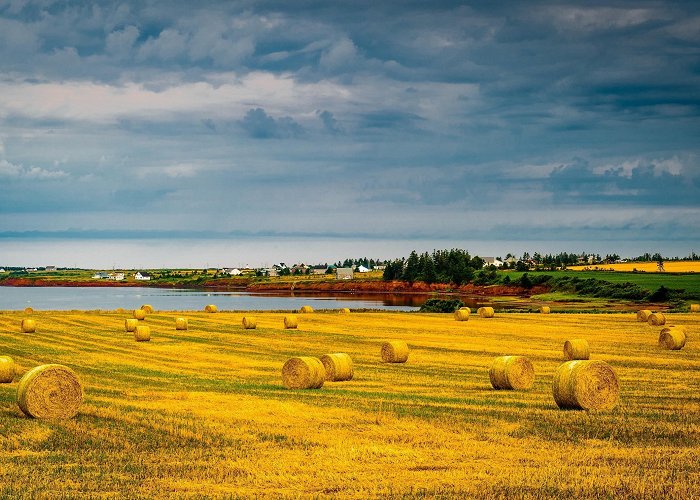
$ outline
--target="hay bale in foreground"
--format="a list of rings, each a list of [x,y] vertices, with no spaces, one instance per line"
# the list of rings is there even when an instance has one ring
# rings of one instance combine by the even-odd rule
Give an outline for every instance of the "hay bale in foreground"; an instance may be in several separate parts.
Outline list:
[[[188,319],[183,317],[177,317],[175,321],[175,326],[176,330],[188,330]]]
[[[307,305],[305,305],[301,307],[299,312],[302,313],[313,313],[314,311],[312,307]]]
[[[610,409],[617,405],[619,397],[619,383],[613,370],[607,363],[597,360],[573,360],[560,365],[555,372],[553,380],[553,395],[557,405],[561,408],[574,409],[595,410]]]
[[[134,332],[136,329],[138,325],[138,320],[136,319],[130,318],[132,319],[126,319],[125,322],[125,331],[128,332]]]
[[[649,325],[656,326],[661,326],[665,324],[666,322],[666,318],[664,314],[662,313],[653,313],[649,316],[648,321]]]
[[[143,342],[151,340],[151,336],[150,327],[145,325],[143,326],[137,326],[134,332],[134,337],[137,342]]]
[[[669,350],[680,350],[685,346],[687,338],[685,331],[683,328],[675,326],[668,326],[661,330],[658,342],[660,347]]]
[[[539,308],[539,312],[542,314],[550,314],[551,310],[549,306],[542,306]]]
[[[21,323],[21,328],[22,332],[27,333],[35,333],[36,329],[36,321],[32,319],[23,319]]]
[[[409,349],[405,341],[398,340],[388,341],[383,343],[381,349],[381,358],[383,362],[390,363],[405,363],[409,356]]]
[[[146,316],[146,311],[142,309],[135,309],[133,312],[133,317],[138,320],[145,320]]]
[[[289,389],[315,389],[323,386],[326,376],[324,365],[318,358],[310,357],[294,357],[286,361],[282,369],[282,378],[284,386]]]
[[[11,357],[7,356],[0,356],[0,383],[10,383],[13,381],[16,371],[16,367],[14,361]]]
[[[563,347],[564,359],[568,361],[573,360],[588,360],[590,356],[590,351],[588,342],[584,339],[574,339],[572,340],[566,340]]]
[[[325,380],[330,381],[344,381],[351,380],[353,377],[354,371],[351,357],[346,353],[335,353],[323,355],[320,359],[324,367],[326,374]]]
[[[700,304],[690,304],[690,312],[691,312],[695,313],[700,312]]]
[[[284,328],[287,329],[297,329],[298,325],[298,318],[294,315],[289,315],[284,317]]]
[[[454,319],[457,321],[467,321],[469,320],[470,312],[469,310],[459,309],[454,312]]]
[[[42,419],[62,419],[71,418],[77,414],[83,400],[83,393],[80,381],[75,372],[66,366],[55,364],[48,364],[35,367],[26,373],[19,382],[17,392],[17,403],[24,414],[30,417]]]
[[[32,314],[34,311],[32,307],[27,307],[24,309],[24,313],[27,314]]]
[[[480,317],[485,318],[493,318],[495,313],[493,307],[481,307],[477,309],[477,313]]]
[[[652,311],[647,309],[643,309],[638,311],[636,315],[638,323],[639,322],[647,322],[649,317],[652,313]]]
[[[245,316],[242,320],[242,324],[244,329],[256,329],[257,323],[255,317]]]
[[[154,308],[149,304],[144,304],[139,308],[145,311],[146,313],[150,314],[154,313]]]
[[[508,390],[519,389],[528,389],[532,387],[535,377],[533,365],[528,358],[521,356],[502,356],[494,359],[491,367],[489,371],[489,376],[492,387],[498,390],[504,389]]]
[[[340,310],[339,308],[339,313],[344,314],[349,314],[351,312],[349,308],[341,308]]]
[[[213,304],[209,304],[205,306],[204,311],[208,313],[216,313],[218,310],[217,306]]]

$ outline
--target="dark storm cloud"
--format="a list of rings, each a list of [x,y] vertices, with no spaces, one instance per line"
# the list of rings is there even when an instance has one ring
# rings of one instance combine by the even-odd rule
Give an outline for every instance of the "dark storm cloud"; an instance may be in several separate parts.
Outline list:
[[[120,228],[123,220],[147,208],[153,215],[146,223],[168,229],[215,219],[210,230],[304,230],[300,220],[330,234],[342,222],[361,235],[364,217],[372,220],[378,235],[391,227],[396,235],[451,235],[455,218],[487,217],[503,235],[520,226],[525,234],[542,219],[552,228],[570,227],[566,237],[623,233],[632,238],[642,213],[663,233],[679,224],[694,235],[700,209],[699,175],[700,99],[700,5],[696,2],[592,2],[252,1],[175,2],[160,0],[113,2],[18,0],[0,4],[0,209],[18,215],[3,219],[0,230],[83,227]],[[297,193],[293,202],[276,200],[291,190]],[[689,210],[682,222],[671,211]]]

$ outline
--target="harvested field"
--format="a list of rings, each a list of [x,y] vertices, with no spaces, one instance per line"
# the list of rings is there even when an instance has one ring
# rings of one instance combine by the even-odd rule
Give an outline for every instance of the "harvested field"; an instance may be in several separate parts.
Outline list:
[[[253,495],[319,497],[533,497],[537,498],[606,497],[693,498],[700,489],[700,374],[700,320],[697,314],[668,314],[670,324],[684,327],[688,342],[682,350],[668,351],[658,346],[659,328],[636,321],[636,314],[498,314],[490,320],[473,316],[468,323],[455,323],[453,314],[379,313],[317,313],[304,316],[304,331],[284,330],[284,313],[256,312],[257,326],[254,336],[240,328],[244,313],[187,312],[188,331],[175,331],[172,323],[183,313],[158,311],[148,316],[151,342],[134,342],[133,334],[124,331],[124,322],[132,314],[35,311],[32,316],[41,326],[34,335],[21,334],[18,327],[23,312],[0,312],[0,356],[10,356],[17,365],[14,383],[0,385],[0,497],[111,497],[249,497]],[[614,369],[620,384],[620,403],[610,411],[559,410],[552,396],[552,377],[562,362],[562,343],[580,337],[591,344],[591,360],[603,360]],[[84,399],[76,418],[59,421],[28,419],[16,405],[17,382],[30,368],[56,362],[74,370],[83,385]],[[281,381],[281,366],[290,358],[338,352],[350,354],[355,369],[352,381],[328,382],[316,390],[286,390]],[[532,362],[536,376],[533,387],[526,391],[493,391],[488,371],[495,356],[524,355]],[[412,350],[406,364],[382,363],[378,350],[383,341],[405,340]]]

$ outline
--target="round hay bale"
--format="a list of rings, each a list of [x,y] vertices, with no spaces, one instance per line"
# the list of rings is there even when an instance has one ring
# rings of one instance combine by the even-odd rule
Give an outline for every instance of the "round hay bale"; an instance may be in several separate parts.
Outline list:
[[[242,322],[243,328],[246,329],[256,329],[257,324],[255,319],[256,318],[247,316],[248,317],[243,317]]]
[[[75,417],[83,400],[83,393],[80,381],[75,372],[66,366],[55,364],[46,364],[31,369],[19,381],[17,392],[17,403],[24,414],[30,417],[42,419],[63,419]]]
[[[381,358],[383,362],[390,363],[405,363],[409,356],[409,349],[405,341],[398,340],[388,341],[383,343],[381,349]]]
[[[471,314],[471,308],[467,306],[462,306],[464,307],[460,307],[459,310],[463,310],[469,312],[467,313]]]
[[[619,383],[613,370],[607,363],[597,360],[573,360],[560,365],[555,372],[553,380],[553,395],[557,405],[561,408],[592,410],[612,409],[617,404],[619,397]]]
[[[137,326],[134,332],[134,337],[137,342],[143,342],[151,340],[151,336],[150,327],[145,325],[143,326]]]
[[[188,322],[187,318],[182,317],[178,317],[175,321],[175,326],[176,330],[187,330],[188,328]]]
[[[36,330],[36,321],[32,319],[23,319],[21,323],[21,328],[22,332],[27,333],[34,333]]]
[[[539,312],[542,314],[550,314],[551,310],[549,306],[542,306],[539,308]]]
[[[12,358],[8,356],[0,356],[0,383],[11,383],[14,379],[16,368],[15,364]]]
[[[649,317],[652,313],[652,311],[647,309],[643,309],[638,311],[636,316],[638,322],[647,322]]]
[[[700,312],[700,304],[690,304],[690,312],[695,313]]]
[[[305,305],[301,307],[299,312],[302,313],[313,313],[314,311],[314,310],[311,306]]]
[[[664,314],[659,312],[660,313],[653,313],[649,316],[648,321],[649,325],[656,326],[661,326],[665,324],[666,322],[666,318]]]
[[[589,343],[584,339],[576,339],[572,340],[566,340],[563,347],[564,359],[568,361],[573,360],[588,360],[590,356]]]
[[[521,356],[502,356],[494,359],[491,367],[489,371],[489,376],[493,389],[504,389],[510,390],[515,389],[528,389],[532,387],[535,377],[533,365],[528,358]]]
[[[114,311],[119,314],[124,314],[125,312],[126,311],[122,308],[118,308]]]
[[[144,304],[139,308],[145,311],[146,313],[150,314],[154,313],[154,308],[149,304]]]
[[[128,332],[134,332],[136,329],[138,325],[138,320],[136,319],[130,318],[132,319],[126,319],[125,322],[125,331]]]
[[[454,312],[454,319],[457,321],[467,321],[469,320],[470,312],[469,310],[459,309]]]
[[[344,314],[349,314],[351,312],[349,308],[341,308],[340,310],[339,308],[339,313]]]
[[[212,304],[210,304],[205,306],[204,311],[208,313],[216,313],[218,310],[217,306]]]
[[[477,309],[477,313],[480,317],[485,318],[493,318],[495,313],[493,307],[481,307]]]
[[[680,350],[685,346],[687,338],[684,328],[673,326],[668,326],[661,330],[658,342],[660,347],[669,350]]]
[[[282,369],[282,378],[284,386],[289,389],[315,389],[323,386],[326,376],[324,365],[318,358],[310,357],[294,357],[286,361]]]
[[[287,329],[297,329],[298,325],[298,320],[296,316],[294,315],[289,315],[284,317],[284,328]]]
[[[324,367],[326,375],[325,381],[346,381],[352,379],[354,373],[352,359],[347,353],[324,354],[320,359]]]
[[[24,309],[24,313],[27,314],[32,314],[34,311],[32,307],[27,307]]]
[[[133,317],[138,320],[145,320],[146,316],[146,311],[142,309],[135,309],[133,312]]]

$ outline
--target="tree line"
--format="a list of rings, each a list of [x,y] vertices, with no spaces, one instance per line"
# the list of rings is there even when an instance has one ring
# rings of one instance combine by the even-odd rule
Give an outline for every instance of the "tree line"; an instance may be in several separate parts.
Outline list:
[[[396,259],[387,263],[382,278],[387,281],[400,280],[411,282],[419,281],[427,283],[452,283],[458,285],[467,283],[473,279],[477,270],[483,269],[484,261],[477,256],[472,257],[468,251],[460,249],[453,249],[449,250],[436,250],[431,253],[426,252],[419,255],[416,251],[412,251],[408,258]]]

